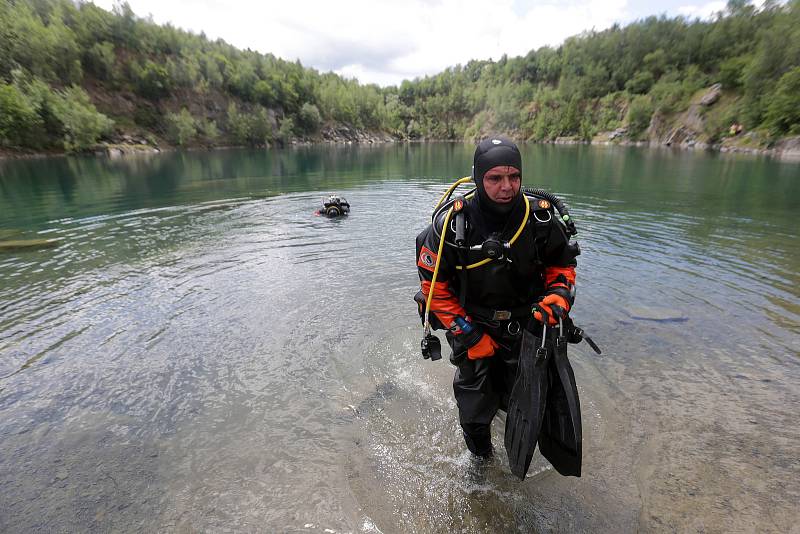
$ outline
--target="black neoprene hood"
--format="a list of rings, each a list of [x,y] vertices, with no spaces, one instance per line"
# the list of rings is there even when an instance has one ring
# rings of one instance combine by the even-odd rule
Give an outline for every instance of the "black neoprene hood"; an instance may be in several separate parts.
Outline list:
[[[473,161],[473,176],[478,192],[478,198],[482,207],[493,213],[505,216],[513,210],[519,202],[521,195],[517,195],[515,201],[507,204],[500,204],[489,199],[484,188],[483,179],[486,172],[497,166],[512,166],[516,168],[522,173],[522,160],[520,152],[515,143],[503,136],[492,136],[480,142],[476,148]]]
[[[505,137],[501,136],[494,136],[481,141],[476,148],[473,161],[473,170],[476,183],[483,180],[485,173],[492,168],[498,166],[512,166],[518,169],[522,174],[522,162],[521,155],[517,147],[512,141]]]

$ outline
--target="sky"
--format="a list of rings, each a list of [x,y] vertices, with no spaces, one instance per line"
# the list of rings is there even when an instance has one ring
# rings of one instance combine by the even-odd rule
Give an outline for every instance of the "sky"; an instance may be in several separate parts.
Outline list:
[[[299,59],[304,66],[383,86],[400,84],[402,80],[436,74],[447,68],[473,60],[499,59],[504,53],[513,58],[545,45],[557,46],[567,38],[588,30],[602,30],[616,23],[625,24],[651,15],[684,16],[691,18],[708,18],[725,7],[725,0],[669,0],[659,1],[597,0],[536,1],[518,0],[263,0],[127,0],[133,11],[140,17],[151,16],[156,23],[167,23],[215,39],[220,38],[239,48],[247,48],[292,61]],[[110,10],[116,0],[94,0],[95,5]]]

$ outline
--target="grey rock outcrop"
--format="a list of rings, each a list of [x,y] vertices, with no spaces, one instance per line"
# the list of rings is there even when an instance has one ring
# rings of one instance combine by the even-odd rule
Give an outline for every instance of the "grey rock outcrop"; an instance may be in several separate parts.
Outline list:
[[[718,100],[721,95],[722,90],[722,86],[719,82],[711,86],[708,90],[701,98],[699,103],[704,106],[711,106]]]
[[[395,141],[392,137],[384,133],[378,133],[361,130],[344,125],[338,125],[338,126],[323,128],[321,134],[323,140],[330,143],[344,143],[348,144],[355,143],[364,144],[383,143]]]
[[[775,144],[773,148],[777,156],[783,159],[791,160],[793,161],[800,160],[800,136],[786,138]]]

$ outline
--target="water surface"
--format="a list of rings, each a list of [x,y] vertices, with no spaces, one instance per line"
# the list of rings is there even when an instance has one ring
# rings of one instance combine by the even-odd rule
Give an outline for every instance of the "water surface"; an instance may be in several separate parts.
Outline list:
[[[796,528],[800,498],[800,390],[800,247],[796,223],[800,202],[800,165],[747,156],[588,147],[524,146],[525,183],[550,189],[566,199],[577,222],[581,246],[575,319],[605,348],[600,358],[582,344],[570,348],[584,408],[584,477],[560,478],[538,455],[524,484],[511,477],[502,447],[502,416],[494,425],[497,459],[477,478],[463,449],[450,382],[453,370],[449,363],[423,361],[418,352],[421,330],[411,298],[417,286],[413,242],[446,184],[469,171],[472,147],[447,144],[366,147],[321,147],[279,151],[185,152],[115,160],[82,158],[0,162],[0,239],[56,239],[55,248],[0,253],[0,531],[165,530],[319,532],[608,532],[633,531],[786,532]],[[313,217],[323,195],[337,191],[354,207],[346,220]],[[641,319],[657,313],[683,317],[672,322]]]

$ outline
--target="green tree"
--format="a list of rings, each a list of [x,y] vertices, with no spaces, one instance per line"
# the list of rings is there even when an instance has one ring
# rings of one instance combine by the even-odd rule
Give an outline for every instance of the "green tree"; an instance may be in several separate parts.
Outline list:
[[[28,145],[34,131],[42,122],[34,105],[29,101],[27,97],[14,86],[0,83],[0,145],[11,146],[19,146]]]
[[[180,113],[168,113],[166,117],[167,131],[167,136],[170,141],[175,144],[181,146],[185,145],[193,139],[197,133],[197,122],[191,114],[186,108],[182,108]]]
[[[648,128],[653,112],[653,106],[648,96],[639,95],[634,97],[630,104],[627,117],[629,134],[632,138],[636,138]]]
[[[197,86],[201,78],[200,66],[196,58],[192,56],[180,55],[182,56],[174,60],[169,58],[166,65],[171,83],[178,87],[193,89]]]
[[[302,106],[298,115],[299,125],[306,133],[316,133],[322,124],[322,118],[318,108],[313,104],[306,102]]]
[[[137,93],[148,99],[157,100],[170,94],[172,87],[168,71],[164,66],[147,59],[143,64],[131,63],[131,74]]]
[[[91,149],[101,137],[109,133],[113,127],[113,121],[103,114],[98,112],[91,102],[88,93],[78,86],[72,86],[56,94],[52,104],[54,116],[63,124],[64,133],[63,146],[68,151],[81,151]]]
[[[255,101],[265,106],[274,106],[278,101],[278,96],[276,90],[271,83],[266,80],[258,80],[253,87],[253,95]]]
[[[655,110],[663,114],[671,114],[683,109],[687,106],[691,93],[687,90],[687,86],[675,76],[670,73],[657,82],[651,89],[649,94]]]
[[[240,113],[237,106],[234,102],[231,102],[228,107],[227,112],[227,130],[233,138],[235,142],[250,144],[250,136],[249,123],[247,115]]]
[[[109,81],[113,80],[116,75],[116,56],[113,43],[105,41],[103,42],[95,43],[88,49],[85,60],[89,70],[93,74],[99,79]]]
[[[281,123],[278,134],[278,139],[282,145],[286,146],[291,143],[292,138],[294,134],[294,125],[293,121],[290,117],[286,117]]]
[[[234,142],[261,145],[280,135],[275,116],[292,118],[294,132],[314,132],[325,120],[417,138],[473,138],[498,128],[529,139],[552,139],[560,135],[579,135],[586,139],[599,130],[616,128],[627,120],[642,133],[649,109],[668,119],[685,110],[698,91],[719,80],[726,91],[722,106],[736,105],[735,115],[709,110],[708,125],[735,117],[750,128],[765,127],[780,135],[795,131],[792,95],[793,77],[783,78],[800,65],[800,0],[769,1],[758,8],[744,0],[734,0],[713,20],[654,17],[570,37],[559,48],[544,47],[517,58],[504,56],[497,61],[477,60],[389,88],[360,84],[332,73],[321,73],[271,55],[244,50],[135,15],[127,2],[117,3],[110,13],[89,3],[66,0],[0,0],[0,83],[16,89],[3,89],[8,114],[4,124],[25,122],[31,108],[39,119],[13,141],[21,146],[51,146],[73,135],[55,114],[66,115],[60,103],[67,97],[50,89],[82,84],[123,123],[156,132],[177,118],[165,114],[178,101],[209,115],[197,123],[195,136],[210,140],[218,123]],[[13,136],[5,125],[5,144]],[[709,136],[720,129],[712,125]],[[83,80],[83,69],[92,79]]]
[[[584,141],[591,141],[592,139],[598,132],[596,124],[589,115],[585,115],[581,121],[579,128],[578,135],[579,138]]]
[[[748,64],[753,59],[748,56],[739,56],[726,59],[719,64],[719,80],[725,89],[735,89],[742,86],[743,80],[743,75]]]
[[[235,142],[249,145],[258,146],[266,144],[272,141],[273,133],[272,124],[267,111],[264,107],[257,105],[248,113],[241,113],[235,103],[230,102],[227,112],[227,126],[228,130]]]
[[[598,131],[607,131],[615,129],[619,127],[624,117],[623,111],[626,104],[624,93],[610,93],[599,100],[597,109],[596,124]]]
[[[652,74],[653,79],[656,80],[662,76],[667,70],[669,61],[667,55],[663,49],[659,48],[653,52],[646,54],[643,59],[643,62],[648,71]]]
[[[652,73],[648,71],[638,71],[625,85],[625,89],[632,94],[646,94],[654,84],[655,80]]]
[[[779,79],[775,92],[767,107],[765,119],[765,123],[770,129],[774,135],[789,134],[793,135],[800,134],[800,65],[790,70]]]
[[[211,120],[204,119],[204,120],[197,122],[197,130],[202,136],[206,142],[213,143],[216,141],[219,136],[219,131],[215,121]]]
[[[218,62],[214,57],[204,54],[200,60],[201,72],[205,79],[209,84],[211,86],[218,89],[222,87],[224,83],[224,78]]]
[[[40,120],[34,128],[26,134],[27,140],[23,146],[37,149],[56,145],[63,146],[64,124],[59,120],[54,111],[57,96],[47,84],[38,78],[27,75],[21,70],[12,71],[13,84],[20,93],[24,94],[31,107],[35,110]]]

